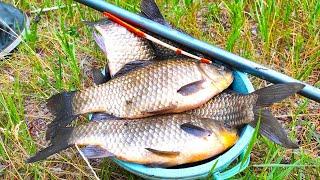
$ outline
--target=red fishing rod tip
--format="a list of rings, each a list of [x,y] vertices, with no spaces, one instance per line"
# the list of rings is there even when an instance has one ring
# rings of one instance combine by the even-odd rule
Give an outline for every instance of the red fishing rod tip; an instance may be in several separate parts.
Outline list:
[[[113,17],[117,18],[118,17],[114,15],[111,13],[107,12],[103,12],[103,15],[107,17]]]
[[[200,61],[201,63],[212,64],[212,60],[211,62],[210,60],[205,58],[201,58]]]
[[[112,14],[111,14],[107,12],[103,12],[103,15],[107,17],[112,17]]]

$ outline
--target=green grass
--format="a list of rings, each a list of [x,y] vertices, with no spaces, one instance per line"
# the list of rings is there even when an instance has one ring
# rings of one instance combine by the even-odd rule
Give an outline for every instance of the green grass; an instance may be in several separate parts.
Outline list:
[[[81,89],[93,85],[88,72],[92,67],[103,67],[106,59],[94,43],[91,34],[91,30],[83,24],[80,20],[96,20],[100,18],[100,14],[88,8],[81,6],[71,6],[72,1],[29,1],[21,0],[19,1],[9,1],[27,12],[40,8],[50,7],[60,5],[68,5],[64,8],[40,14],[31,14],[32,25],[25,40],[13,54],[13,55],[0,63],[0,177],[4,179],[51,179],[66,178],[85,179],[93,177],[83,160],[79,157],[74,149],[61,153],[50,160],[28,165],[24,162],[27,157],[46,145],[44,141],[45,124],[49,122],[52,118],[45,107],[45,100],[52,95],[63,90]],[[195,37],[223,48],[301,80],[320,87],[320,1],[314,0],[286,0],[282,1],[270,0],[247,1],[241,0],[212,1],[178,0],[158,0],[158,4],[165,17],[174,25],[183,29]],[[254,177],[258,179],[316,179],[320,177],[320,122],[319,104],[297,95],[273,106],[274,114],[279,117],[288,131],[291,138],[298,140],[301,148],[297,150],[288,150],[281,147],[260,136],[255,141],[251,155],[251,163],[247,169],[233,178],[240,179],[250,179]],[[94,167],[98,174],[105,179],[136,179],[137,177],[117,166],[108,159],[104,159],[100,162],[95,162]],[[134,12],[139,11],[139,0],[113,0],[115,4]],[[256,88],[265,86],[266,82],[255,78],[251,78]]]

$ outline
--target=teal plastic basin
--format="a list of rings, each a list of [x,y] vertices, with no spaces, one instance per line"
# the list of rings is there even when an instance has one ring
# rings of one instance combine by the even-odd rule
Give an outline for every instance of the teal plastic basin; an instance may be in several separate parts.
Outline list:
[[[232,177],[246,168],[250,162],[250,158],[246,159],[242,166],[241,165],[245,153],[250,140],[253,134],[254,129],[249,125],[243,127],[240,133],[240,137],[236,144],[230,149],[213,160],[202,164],[190,167],[184,168],[172,169],[160,168],[148,167],[143,165],[122,161],[115,158],[112,158],[113,161],[123,168],[130,172],[146,179],[157,179],[155,180],[164,179],[200,179],[208,177],[210,175],[215,179],[226,179]],[[249,93],[255,90],[254,89],[246,74],[236,71],[235,70],[234,75],[235,79],[232,85],[233,90],[242,93]],[[230,168],[229,165],[237,159],[239,163]],[[214,170],[211,170],[214,165],[215,165]]]

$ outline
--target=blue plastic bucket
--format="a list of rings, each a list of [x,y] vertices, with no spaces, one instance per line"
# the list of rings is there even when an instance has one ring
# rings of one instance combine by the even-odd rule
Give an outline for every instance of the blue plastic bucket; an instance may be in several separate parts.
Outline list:
[[[147,179],[199,179],[208,177],[210,175],[215,179],[226,179],[231,177],[245,169],[248,165],[250,161],[250,158],[246,159],[242,166],[241,165],[245,153],[250,140],[253,134],[254,129],[250,126],[246,125],[241,131],[240,137],[236,144],[230,149],[213,160],[200,165],[185,168],[173,169],[160,168],[148,167],[143,165],[122,161],[115,158],[112,158],[113,161],[123,168],[134,174]],[[234,75],[235,79],[232,85],[233,90],[242,93],[249,93],[255,90],[254,89],[246,74],[236,71],[235,70]],[[232,167],[229,167],[229,165],[238,158],[238,164]],[[215,169],[211,171],[211,169],[215,164]]]

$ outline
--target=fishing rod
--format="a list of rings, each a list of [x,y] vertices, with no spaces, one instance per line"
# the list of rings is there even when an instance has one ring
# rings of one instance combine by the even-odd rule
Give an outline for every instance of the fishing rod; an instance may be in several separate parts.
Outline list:
[[[128,22],[139,26],[149,31],[190,48],[198,51],[202,53],[206,54],[215,59],[221,62],[229,65],[236,69],[250,74],[273,83],[282,83],[295,82],[304,84],[306,86],[298,93],[303,96],[318,102],[320,102],[320,89],[308,84],[266,67],[234,54],[199,40],[171,28],[165,26],[153,21],[135,14],[111,4],[102,0],[74,0],[80,3],[90,7],[101,12],[107,12],[112,14]]]

